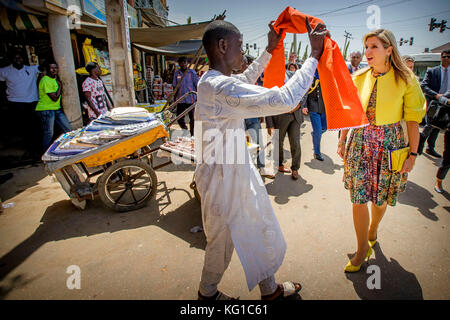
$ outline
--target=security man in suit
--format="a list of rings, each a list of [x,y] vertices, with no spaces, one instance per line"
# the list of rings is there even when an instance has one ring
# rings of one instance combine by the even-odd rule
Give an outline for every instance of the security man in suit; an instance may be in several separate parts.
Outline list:
[[[427,70],[426,74],[421,84],[422,89],[426,97],[428,107],[432,100],[439,100],[442,96],[445,93],[450,89],[449,72],[450,54],[450,50],[444,50],[441,54],[441,65]],[[426,151],[426,153],[438,158],[442,156],[435,151],[435,142],[439,133],[439,129],[432,127],[428,122],[426,117],[426,122],[419,141],[418,153],[421,154],[423,150],[426,140],[428,145]]]
[[[301,154],[300,139],[300,129],[304,119],[300,107],[294,110],[296,111],[274,116],[270,116],[266,117],[266,126],[270,135],[273,129],[279,129],[279,153],[278,160],[275,156],[279,172],[288,173],[292,172],[292,179],[297,180],[299,176],[298,172],[300,165]],[[292,158],[291,170],[284,167],[283,163],[284,161],[283,144],[287,132],[288,136]],[[298,67],[295,63],[289,63],[286,73],[285,82],[294,74]],[[304,98],[306,98],[306,94]]]

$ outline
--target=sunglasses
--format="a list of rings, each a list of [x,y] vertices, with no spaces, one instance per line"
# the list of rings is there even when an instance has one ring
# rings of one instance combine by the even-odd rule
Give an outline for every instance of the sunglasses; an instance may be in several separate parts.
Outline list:
[[[450,58],[450,56],[443,56],[441,57],[445,59],[446,57],[447,59]]]

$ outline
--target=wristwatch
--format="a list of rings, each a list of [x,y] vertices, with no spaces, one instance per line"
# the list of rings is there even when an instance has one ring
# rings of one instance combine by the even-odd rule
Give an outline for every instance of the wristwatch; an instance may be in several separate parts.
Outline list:
[[[411,152],[410,151],[410,155],[418,157],[417,156],[419,155],[417,153]]]

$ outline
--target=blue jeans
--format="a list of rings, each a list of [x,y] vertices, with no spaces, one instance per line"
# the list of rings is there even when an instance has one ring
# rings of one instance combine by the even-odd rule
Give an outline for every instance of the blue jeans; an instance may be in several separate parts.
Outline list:
[[[314,149],[314,154],[321,155],[320,148],[321,137],[324,132],[326,132],[327,128],[326,115],[325,113],[310,112],[310,119],[312,126],[313,130],[312,134]]]
[[[258,118],[252,118],[250,119],[245,119],[245,130],[247,130],[251,138],[252,142],[258,144],[260,147],[260,151],[257,156],[257,168],[261,168],[265,166],[264,161],[264,151],[261,149],[263,148],[262,143],[263,142],[261,130],[261,126],[260,122]]]
[[[43,136],[42,144],[43,142],[44,153],[48,149],[51,144],[54,132],[54,126],[55,120],[64,132],[68,132],[72,130],[71,126],[67,118],[62,109],[54,110],[36,111],[41,121]]]

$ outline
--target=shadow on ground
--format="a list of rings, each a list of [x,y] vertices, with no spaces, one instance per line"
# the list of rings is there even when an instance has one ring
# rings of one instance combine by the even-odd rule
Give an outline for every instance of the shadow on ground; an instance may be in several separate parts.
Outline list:
[[[313,158],[310,162],[305,162],[304,164],[312,169],[319,170],[326,174],[332,175],[336,172],[342,169],[345,166],[334,164],[334,163],[332,159],[326,155],[322,153],[322,155],[324,159],[324,161],[320,161]]]
[[[376,257],[369,260],[369,264],[365,263],[359,272],[353,273],[345,273],[348,280],[352,281],[356,292],[361,299],[366,300],[423,300],[423,296],[422,289],[416,275],[406,270],[393,258],[387,259],[382,252],[380,244],[378,242],[373,248]],[[379,267],[380,273],[380,288],[369,289],[367,282],[374,284],[373,278],[375,275],[375,271],[367,272],[370,265]]]
[[[202,225],[200,204],[190,192],[184,189],[168,188],[164,182],[159,182],[155,200],[151,200],[147,206],[139,210],[123,213],[118,213],[106,208],[98,198],[88,203],[88,208],[82,212],[72,205],[70,200],[63,200],[55,203],[46,209],[39,226],[32,235],[6,254],[0,258],[0,281],[2,280],[43,245],[49,242],[84,236],[90,236],[103,233],[110,233],[155,225],[189,243],[191,247],[202,249],[206,248],[206,240],[203,232],[191,234],[190,230],[193,226]],[[170,194],[175,191],[186,192],[190,199],[173,211],[163,211],[172,203]],[[20,275],[13,278],[8,286],[0,286],[0,298],[4,297],[11,289],[27,283],[33,279],[22,279]]]
[[[422,215],[429,219],[433,221],[438,221],[439,219],[431,209],[438,207],[438,203],[433,200],[434,195],[426,189],[418,185],[411,181],[408,181],[407,183],[405,192],[400,193],[398,197],[398,202],[402,204],[408,205],[417,208]]]
[[[281,204],[286,204],[289,200],[290,197],[297,197],[312,190],[312,185],[306,183],[308,182],[300,176],[298,180],[293,180],[290,174],[277,173],[276,178],[266,185],[266,188],[269,195],[273,195],[276,203]]]
[[[40,180],[47,176],[43,164],[36,164],[23,167],[20,167],[0,172],[0,174],[4,174],[7,172],[11,172],[13,175],[13,177],[0,185],[0,197],[4,203],[8,200],[30,188],[37,185]]]

